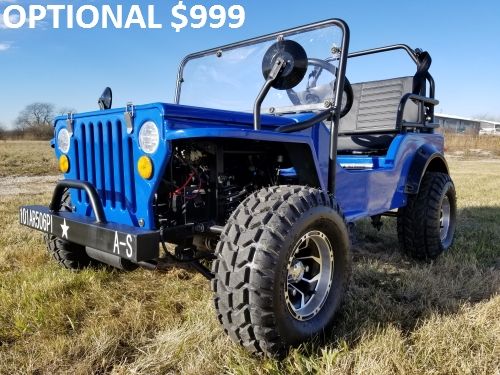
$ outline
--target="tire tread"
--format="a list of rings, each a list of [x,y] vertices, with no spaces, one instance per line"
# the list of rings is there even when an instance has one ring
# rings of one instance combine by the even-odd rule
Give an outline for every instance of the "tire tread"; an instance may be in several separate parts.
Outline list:
[[[276,320],[272,305],[274,285],[274,270],[277,263],[280,249],[288,233],[302,214],[312,207],[323,205],[332,207],[341,214],[340,208],[335,200],[330,198],[326,193],[317,189],[303,186],[275,186],[262,189],[246,198],[230,217],[216,249],[216,259],[213,263],[214,278],[211,285],[214,296],[214,303],[218,319],[230,337],[251,352],[258,354],[264,353],[275,354],[282,352],[286,346],[276,329]]]
[[[425,260],[434,259],[441,254],[444,250],[439,234],[439,230],[436,230],[435,223],[435,218],[439,213],[442,194],[447,185],[450,184],[451,193],[454,201],[451,203],[455,206],[455,191],[453,183],[449,175],[441,172],[427,172],[423,177],[419,191],[417,195],[409,197],[406,207],[402,208],[398,211],[397,226],[398,238],[401,251],[410,257],[421,260]]]

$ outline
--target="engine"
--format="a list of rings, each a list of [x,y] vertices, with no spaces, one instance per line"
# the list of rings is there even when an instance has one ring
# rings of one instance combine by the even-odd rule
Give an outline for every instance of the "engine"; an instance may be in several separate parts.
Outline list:
[[[283,184],[293,184],[296,178],[285,150],[267,143],[252,143],[235,140],[228,142],[208,140],[192,140],[173,143],[173,154],[167,170],[156,195],[155,208],[158,226],[164,228],[172,228],[184,225],[200,226],[213,224],[224,225],[231,214],[248,195],[262,187]]]

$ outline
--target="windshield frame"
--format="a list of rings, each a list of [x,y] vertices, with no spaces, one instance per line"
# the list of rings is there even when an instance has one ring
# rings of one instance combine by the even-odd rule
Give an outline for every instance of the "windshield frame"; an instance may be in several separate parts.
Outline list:
[[[179,104],[182,90],[182,84],[184,81],[184,68],[190,61],[196,59],[225,52],[259,43],[275,40],[285,35],[291,36],[310,31],[333,26],[337,26],[340,30],[342,34],[342,40],[339,53],[339,67],[338,78],[336,81],[336,91],[334,107],[340,106],[342,95],[338,95],[341,91],[341,87],[343,87],[347,60],[350,34],[349,29],[344,20],[334,18],[309,24],[264,35],[230,44],[225,45],[193,53],[186,56],[181,62],[178,69],[175,93],[175,104]]]

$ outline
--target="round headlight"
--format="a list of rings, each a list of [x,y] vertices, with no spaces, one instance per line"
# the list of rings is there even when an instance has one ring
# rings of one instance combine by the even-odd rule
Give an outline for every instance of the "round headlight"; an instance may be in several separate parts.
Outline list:
[[[141,149],[145,152],[150,154],[154,153],[157,149],[159,145],[159,132],[158,128],[154,122],[150,121],[144,123],[141,128],[139,132],[139,142]]]
[[[70,135],[67,129],[65,128],[64,128],[59,131],[57,138],[57,145],[59,150],[64,153],[68,153],[70,146]]]

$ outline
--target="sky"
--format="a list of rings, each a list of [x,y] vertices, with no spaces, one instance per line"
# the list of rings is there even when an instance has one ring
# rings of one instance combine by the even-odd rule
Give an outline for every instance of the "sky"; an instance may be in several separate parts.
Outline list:
[[[138,105],[153,102],[173,102],[177,68],[183,57],[189,53],[288,28],[329,18],[342,18],[348,23],[351,33],[350,51],[401,43],[429,51],[433,60],[430,71],[436,82],[436,96],[440,101],[437,112],[469,117],[487,115],[500,118],[500,0],[455,1],[448,0],[434,1],[423,0],[417,1],[351,1],[319,0],[305,2],[297,0],[220,0],[216,1],[184,0],[186,6],[222,4],[226,8],[237,3],[245,7],[246,17],[244,25],[237,29],[186,28],[177,33],[169,26],[173,20],[171,10],[179,1],[65,1],[55,0],[38,4],[72,4],[76,7],[88,4],[96,6],[122,4],[127,12],[131,4],[139,4],[146,14],[147,4],[155,5],[156,21],[164,25],[163,29],[141,29],[135,26],[128,30],[109,28],[80,29],[52,28],[52,18],[37,24],[36,28],[7,29],[0,20],[0,122],[11,127],[20,111],[30,103],[40,101],[53,103],[58,108],[73,108],[80,112],[97,109],[97,99],[105,86],[113,87],[115,107],[124,106],[129,100]],[[375,64],[373,75],[391,76],[394,67],[383,64]],[[20,0],[0,0],[0,14],[8,6],[16,3],[27,8],[28,2]]]

